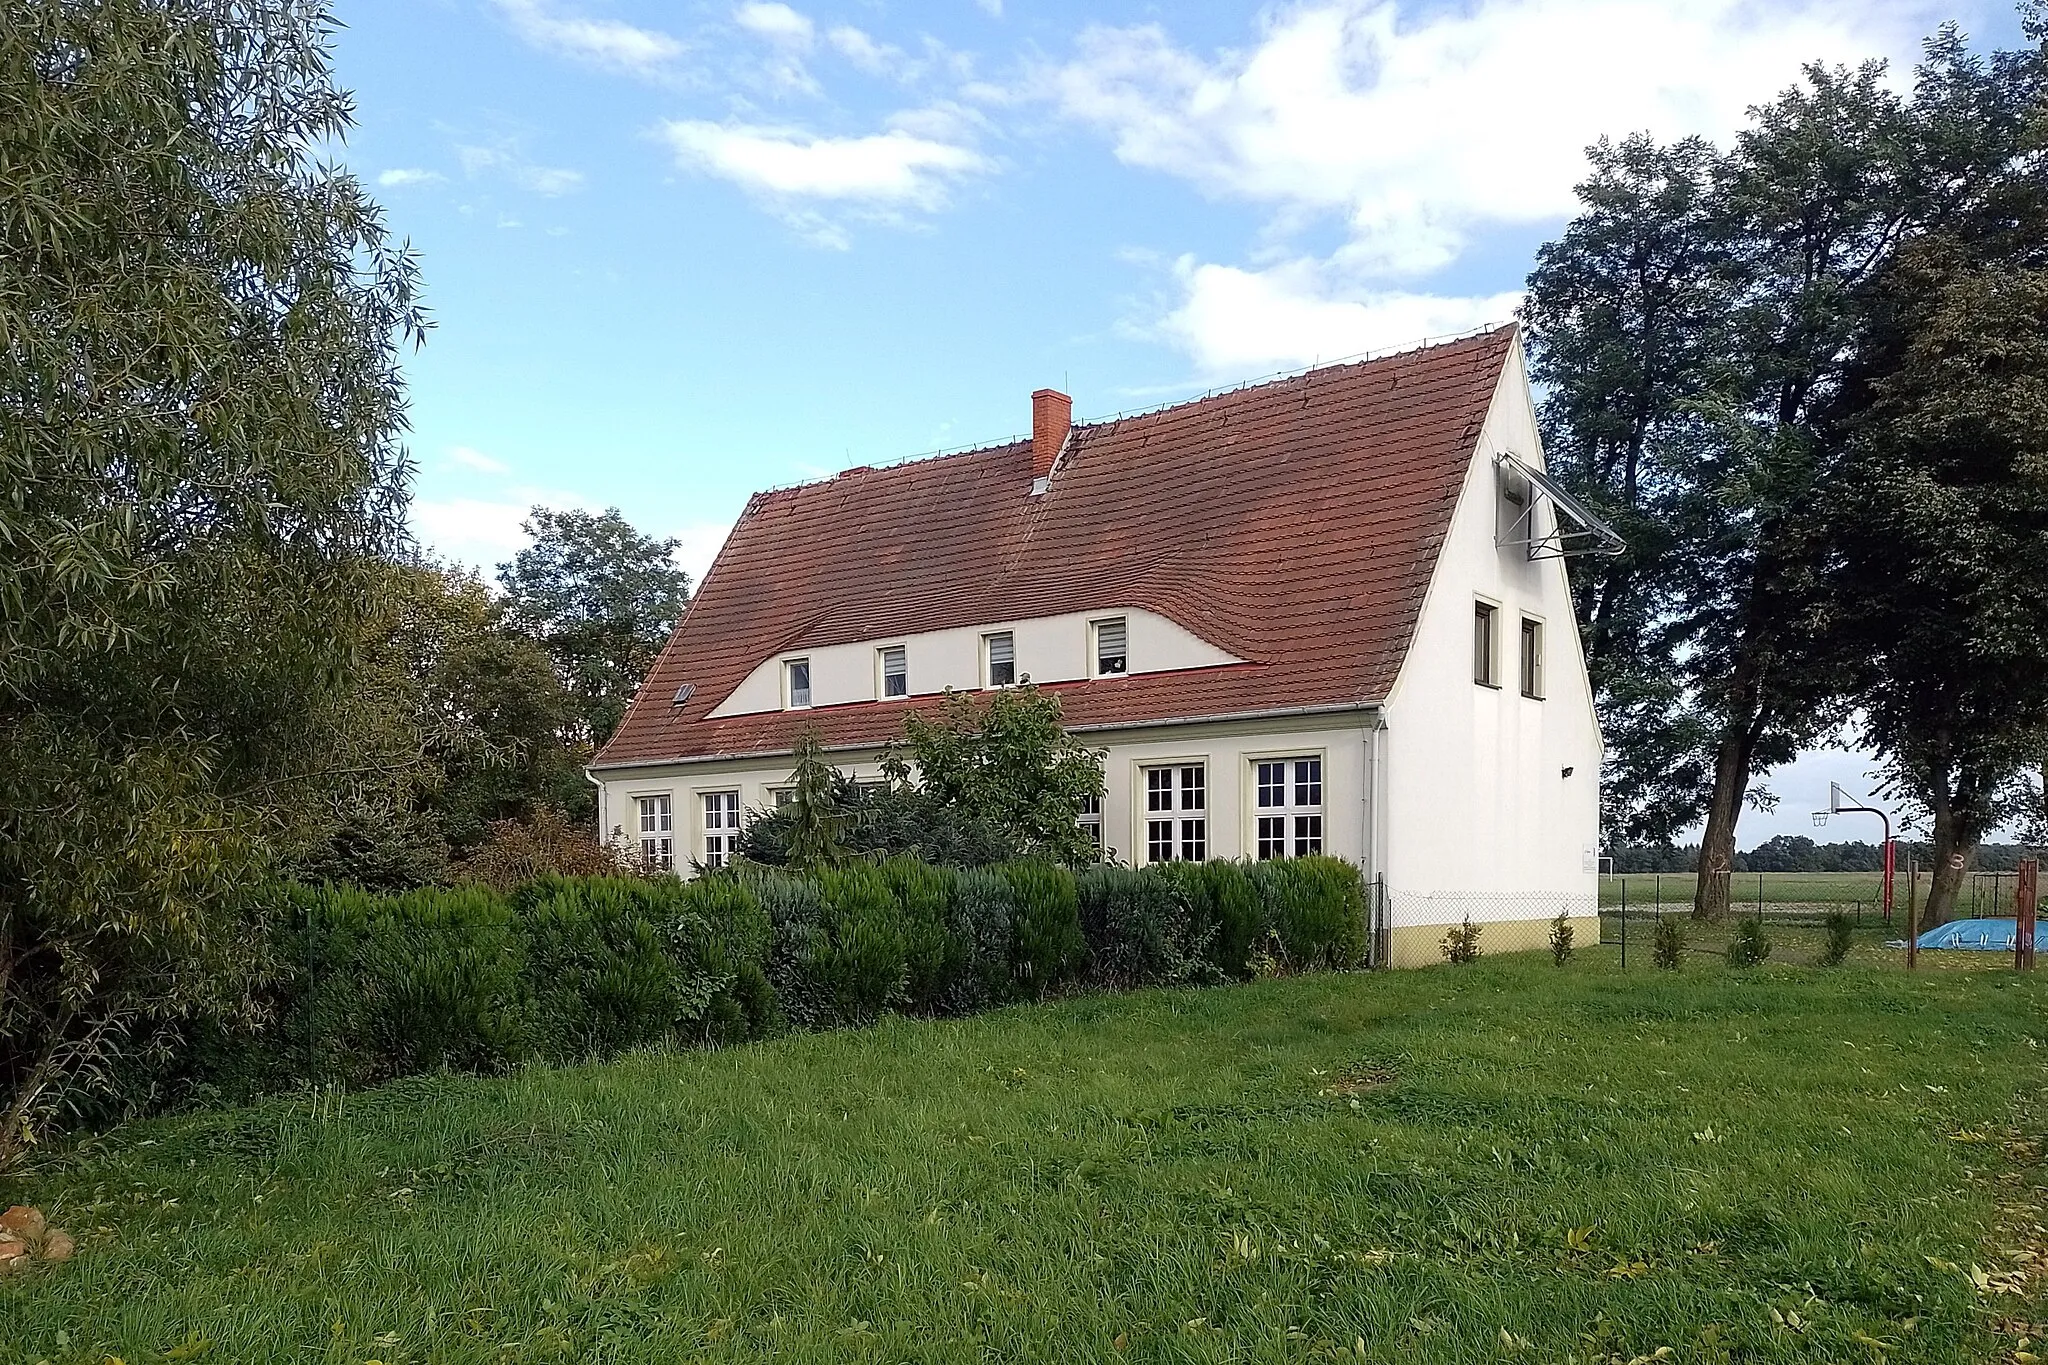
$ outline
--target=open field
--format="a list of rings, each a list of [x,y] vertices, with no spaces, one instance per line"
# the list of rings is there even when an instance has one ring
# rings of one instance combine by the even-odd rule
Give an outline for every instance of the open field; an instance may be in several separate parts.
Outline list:
[[[70,1265],[0,1282],[0,1362],[206,1361],[823,1360],[1383,1360],[1976,1361],[2011,1358],[1994,1317],[2048,1319],[2043,1283],[2008,1276],[2026,1237],[1994,1228],[2001,1206],[2041,1205],[2039,1154],[2006,1125],[2041,1126],[2048,1073],[2048,974],[1720,968],[1618,973],[1613,951],[1591,950],[1562,972],[1534,955],[1402,973],[1299,978],[1224,989],[1087,998],[949,1022],[919,1022],[494,1079],[442,1077],[131,1126],[54,1158],[0,1195],[43,1204],[84,1240]]]
[[[1866,917],[1874,914],[1881,901],[1881,873],[1732,873],[1730,898],[1738,909],[1757,905],[1760,891],[1766,914],[1824,910],[1837,906],[1851,908],[1860,901]],[[1603,908],[1620,906],[1625,889],[1629,909],[1653,911],[1655,906],[1690,908],[1697,878],[1691,873],[1603,875],[1600,880],[1600,902]],[[1895,901],[1902,917],[1909,886],[1903,867],[1895,879]],[[2006,902],[2001,913],[2009,917],[2014,878],[2008,872],[1997,885]],[[1966,882],[1959,913],[1971,912],[1973,885]],[[1918,894],[1923,903],[1928,887],[1928,873],[1918,873]],[[1983,900],[1990,899],[1991,886],[1988,880],[1981,888]],[[1987,903],[1981,906],[1985,914],[1992,914],[1996,908]]]

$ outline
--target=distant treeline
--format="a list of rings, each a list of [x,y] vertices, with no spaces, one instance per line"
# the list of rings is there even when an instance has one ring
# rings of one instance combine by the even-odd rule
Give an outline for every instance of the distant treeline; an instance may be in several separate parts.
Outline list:
[[[1857,841],[1820,843],[1803,836],[1779,835],[1750,851],[1737,853],[1732,863],[1736,872],[1876,872],[1882,869],[1882,852],[1878,844]],[[1609,850],[1614,873],[1693,873],[1698,866],[1699,845],[1662,845],[1623,846]],[[1981,844],[1973,864],[1975,870],[2008,871],[2015,869],[2021,859],[2037,852],[2019,844]],[[1899,840],[1896,853],[1899,868],[1903,870],[1910,852],[1922,870],[1931,865],[1931,843]]]

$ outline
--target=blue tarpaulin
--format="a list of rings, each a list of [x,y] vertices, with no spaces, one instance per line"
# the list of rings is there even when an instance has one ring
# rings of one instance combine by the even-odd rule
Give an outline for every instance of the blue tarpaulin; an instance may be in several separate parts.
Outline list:
[[[2016,919],[1969,919],[1950,922],[1923,933],[1918,940],[1919,949],[1955,949],[2012,952],[2015,948],[2018,932]],[[2037,953],[2048,948],[2048,922],[2037,921],[2035,927],[2035,942]]]

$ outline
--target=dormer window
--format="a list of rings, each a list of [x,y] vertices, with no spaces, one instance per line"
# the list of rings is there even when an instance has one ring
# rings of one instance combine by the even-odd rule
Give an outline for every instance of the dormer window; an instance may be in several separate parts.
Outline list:
[[[1118,676],[1126,673],[1128,665],[1126,619],[1120,617],[1100,620],[1090,623],[1093,640],[1093,675],[1100,677]]]
[[[809,658],[785,660],[786,707],[790,709],[809,708],[812,704],[811,674]]]
[[[880,695],[885,699],[906,697],[908,693],[907,654],[904,646],[885,647],[879,651]]]
[[[1008,631],[983,635],[984,672],[985,686],[992,688],[1011,686],[1017,681],[1014,635]]]

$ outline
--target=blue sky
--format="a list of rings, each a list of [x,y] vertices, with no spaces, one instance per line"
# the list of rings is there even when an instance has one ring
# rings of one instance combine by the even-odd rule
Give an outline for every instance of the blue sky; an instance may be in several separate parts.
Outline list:
[[[699,575],[752,490],[1000,437],[1025,429],[1033,387],[1066,387],[1081,417],[1158,404],[1211,386],[1505,319],[1538,246],[1567,218],[1585,144],[1604,132],[1728,135],[1747,105],[1785,85],[1808,59],[1912,58],[1919,36],[1947,16],[1994,42],[2017,36],[2008,10],[1893,4],[1494,0],[1462,7],[1324,0],[1266,7],[980,0],[661,3],[656,0],[338,0],[337,72],[358,97],[359,126],[344,154],[420,254],[437,331],[408,362],[418,477],[414,519],[424,543],[487,570],[516,547],[529,505],[619,506],[641,529],[682,538],[684,564]],[[1744,843],[1809,825],[1807,792],[1830,760],[1863,790],[1862,760],[1838,754],[1774,778],[1788,811],[1744,820]]]

